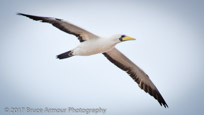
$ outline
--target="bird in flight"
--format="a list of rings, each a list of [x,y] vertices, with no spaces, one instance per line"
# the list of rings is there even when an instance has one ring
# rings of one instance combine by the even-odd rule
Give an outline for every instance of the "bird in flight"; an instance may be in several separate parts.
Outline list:
[[[49,23],[56,27],[57,28],[69,34],[72,34],[76,36],[81,43],[75,48],[71,50],[58,55],[57,56],[58,59],[63,59],[68,58],[74,56],[86,56],[101,53],[111,62],[124,71],[127,72],[138,85],[139,87],[152,96],[158,101],[161,106],[168,107],[167,103],[165,101],[159,91],[150,79],[148,75],[141,69],[117,49],[114,47],[119,43],[125,41],[131,40],[135,40],[135,39],[126,35],[119,34],[111,36],[112,37],[100,37],[81,28],[77,26],[65,21],[61,19],[49,17],[44,17],[31,15],[20,13],[16,14],[19,15],[25,16],[31,19],[38,21]]]

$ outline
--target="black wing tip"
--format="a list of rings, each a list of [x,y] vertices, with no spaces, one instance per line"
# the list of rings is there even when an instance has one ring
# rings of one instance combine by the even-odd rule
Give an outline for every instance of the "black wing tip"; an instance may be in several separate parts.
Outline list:
[[[16,13],[16,15],[27,16],[29,15],[22,13]]]
[[[141,81],[141,83],[137,83],[142,85],[139,85],[140,88],[144,90],[144,91],[152,96],[158,101],[160,105],[166,107],[164,108],[168,108],[168,106],[164,99],[160,93],[157,89],[152,91],[152,89],[148,86],[146,85]]]
[[[22,13],[17,12],[16,15],[22,15]]]
[[[42,22],[46,22],[42,19],[43,17],[31,15],[22,13],[17,13],[17,15],[19,15],[27,17],[36,21],[41,20]]]
[[[169,108],[167,104],[159,92],[158,93],[158,98],[159,96],[158,100],[157,98],[154,99],[157,99],[160,105],[166,107],[164,108]]]
[[[165,108],[169,108],[169,107],[165,101],[163,102],[159,102],[161,106],[164,106]]]
[[[34,16],[22,13],[17,13],[17,15],[24,16],[35,20]]]
[[[164,104],[162,105],[166,108],[168,108],[170,107],[166,104]]]

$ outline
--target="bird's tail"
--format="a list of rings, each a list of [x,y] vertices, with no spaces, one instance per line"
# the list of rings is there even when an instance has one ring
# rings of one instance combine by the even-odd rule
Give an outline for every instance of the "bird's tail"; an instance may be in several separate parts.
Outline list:
[[[70,51],[57,55],[58,60],[59,59],[63,59],[73,56],[73,53],[70,49]]]

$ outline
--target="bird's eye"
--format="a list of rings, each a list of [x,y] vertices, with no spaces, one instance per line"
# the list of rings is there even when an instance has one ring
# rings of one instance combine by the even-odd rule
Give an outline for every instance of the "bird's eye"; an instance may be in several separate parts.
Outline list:
[[[122,38],[126,36],[125,35],[121,35]]]

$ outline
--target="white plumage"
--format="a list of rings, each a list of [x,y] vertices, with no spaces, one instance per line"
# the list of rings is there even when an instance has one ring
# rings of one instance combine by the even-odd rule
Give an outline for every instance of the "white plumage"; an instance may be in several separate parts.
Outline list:
[[[93,39],[91,39],[87,41],[82,42],[81,44],[72,50],[73,51],[73,55],[86,56],[95,54],[99,53],[103,53],[108,51],[112,49],[112,47],[113,49],[115,45],[121,42],[119,39],[122,35],[113,35],[115,36],[108,37],[104,37]]]

